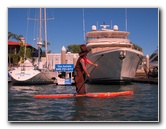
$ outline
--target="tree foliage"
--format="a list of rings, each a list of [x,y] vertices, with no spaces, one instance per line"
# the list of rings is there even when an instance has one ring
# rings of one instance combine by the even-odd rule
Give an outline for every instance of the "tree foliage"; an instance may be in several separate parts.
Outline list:
[[[68,45],[67,48],[67,52],[76,53],[77,53],[81,52],[80,45],[81,44],[70,44],[72,45]]]
[[[20,58],[21,62],[24,62],[25,59],[24,60],[24,56],[25,54],[25,58],[32,58],[31,57],[31,49],[30,48],[26,48],[26,56],[25,53],[25,44],[21,41],[21,37],[25,37],[22,35],[18,35],[11,32],[8,32],[8,41],[10,39],[14,39],[21,42],[21,44],[18,54],[15,56],[11,55],[13,56],[10,56],[10,59],[11,57],[14,63],[18,62],[18,58],[19,60]],[[21,56],[19,58],[16,56]]]
[[[45,48],[45,39],[42,44],[42,47]],[[50,42],[47,41],[47,46],[50,46]]]
[[[30,48],[26,48],[26,58],[31,58],[31,49]]]
[[[10,39],[14,39],[18,41],[22,40],[21,39],[22,36],[23,38],[23,35],[18,35],[11,32],[8,32],[8,41]]]
[[[135,44],[134,44],[131,42],[133,45],[134,49],[135,49],[142,52],[142,48],[139,46]]]
[[[19,59],[22,59],[21,62],[24,62],[25,59],[24,60],[25,49],[25,45],[23,43],[20,47],[20,49],[18,53],[18,54],[21,58]],[[32,58],[31,57],[31,49],[30,48],[26,48],[26,53],[25,58]]]
[[[9,63],[11,63],[15,65],[19,62],[20,58],[21,57],[17,54],[8,54]]]
[[[25,47],[23,44],[20,46],[20,49],[18,53],[19,56],[23,58],[21,59],[24,59]]]

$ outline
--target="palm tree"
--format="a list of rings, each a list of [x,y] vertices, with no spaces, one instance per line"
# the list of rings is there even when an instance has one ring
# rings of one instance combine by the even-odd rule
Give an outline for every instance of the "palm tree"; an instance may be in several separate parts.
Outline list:
[[[11,32],[8,32],[8,40],[12,37],[15,35]]]
[[[30,54],[29,53],[30,50],[25,48],[25,45],[23,41],[21,39],[25,36],[21,35],[18,35],[11,32],[8,32],[8,41],[10,39],[14,39],[21,42],[20,50],[19,50],[18,54],[20,57],[20,62],[24,62],[24,58],[27,57],[27,55],[26,53]],[[26,51],[25,52],[25,50],[26,50]],[[29,54],[28,56],[29,57]]]
[[[42,46],[44,49],[45,47],[45,41],[44,39]],[[50,45],[50,42],[47,41],[47,46]],[[51,51],[47,51],[47,53],[51,53]]]
[[[44,39],[42,46],[43,47],[45,48],[45,41]],[[47,46],[50,45],[50,42],[47,41]]]
[[[11,32],[8,32],[8,40],[12,38],[13,39],[18,40],[16,41],[21,41],[21,37],[23,37],[23,35],[18,35]]]

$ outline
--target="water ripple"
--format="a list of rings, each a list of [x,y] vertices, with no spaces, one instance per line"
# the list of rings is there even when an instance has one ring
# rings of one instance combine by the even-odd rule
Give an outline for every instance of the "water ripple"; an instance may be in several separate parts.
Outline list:
[[[135,94],[127,96],[121,96],[113,98],[91,98],[83,97],[79,98],[57,99],[35,99],[32,97],[36,94],[45,94],[68,93],[75,93],[75,86],[58,86],[54,85],[32,86],[9,86],[8,97],[8,120],[11,121],[158,121],[158,86],[153,84],[145,84],[135,83],[132,85],[115,85],[111,86],[91,85],[86,85],[86,90],[89,92],[100,92],[98,91],[107,92],[133,90]]]

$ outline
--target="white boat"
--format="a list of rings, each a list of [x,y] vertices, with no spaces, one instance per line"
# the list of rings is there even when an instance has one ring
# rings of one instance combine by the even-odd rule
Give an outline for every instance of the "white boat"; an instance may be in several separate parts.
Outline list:
[[[158,71],[159,67],[158,69],[159,64],[158,59],[158,49],[154,51],[151,55],[149,59],[149,68],[148,77],[158,77]],[[146,64],[145,67],[146,69]]]
[[[115,82],[119,83],[120,82],[131,82],[131,80],[135,77],[136,71],[143,58],[143,53],[141,50],[137,50],[135,47],[127,37],[130,33],[126,31],[118,31],[118,27],[116,24],[113,28],[113,30],[109,29],[106,29],[107,25],[101,25],[104,27],[100,30],[97,30],[95,25],[92,26],[92,31],[86,33],[86,43],[87,49],[91,49],[87,57],[93,62],[97,63],[99,67],[93,68],[95,67],[90,67],[88,70],[91,75],[90,79],[89,77],[89,82],[92,83],[106,83],[111,82],[111,83]]]
[[[151,55],[149,59],[149,64],[150,66],[149,67],[150,71],[158,72],[158,49],[154,51]]]
[[[40,60],[40,56],[39,52],[37,65],[34,65],[29,59],[25,60],[25,62],[21,64],[17,67],[13,67],[9,72],[10,75],[12,79],[12,83],[15,84],[22,84],[26,85],[39,84],[48,84],[55,83],[57,75],[55,72],[51,71],[50,72],[47,68],[43,68],[43,65],[41,61]],[[38,44],[40,44],[42,42],[41,39],[41,23],[42,19],[40,16],[40,25],[39,29],[40,33]],[[40,15],[42,11],[41,10],[43,9],[40,9]],[[46,23],[46,19],[45,17],[45,21]],[[47,53],[47,50],[46,51]]]
[[[26,61],[19,66],[17,67],[13,67],[9,72],[10,75],[12,79],[12,83],[15,84],[27,85],[42,84],[46,84],[57,83],[55,82],[56,74],[55,72],[52,72],[44,68],[43,69],[39,69],[36,67],[27,59]]]

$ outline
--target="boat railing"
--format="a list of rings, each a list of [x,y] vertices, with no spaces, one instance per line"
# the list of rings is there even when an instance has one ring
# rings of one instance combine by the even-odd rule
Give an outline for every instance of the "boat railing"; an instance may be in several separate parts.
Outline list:
[[[101,39],[91,39],[86,41],[87,45],[89,43],[102,43],[107,42],[115,44],[122,43],[126,43],[130,44],[130,40],[129,39],[125,39],[113,38],[103,38]]]
[[[134,44],[121,42],[117,43],[103,42],[99,42],[101,43],[89,43],[87,44],[87,48],[101,48],[110,47],[108,48],[120,47],[118,48],[124,47],[133,49],[133,45]]]
[[[10,70],[21,69],[21,71],[28,71],[32,69],[36,69],[34,68],[36,67],[32,66],[20,65],[21,66],[14,67]]]
[[[91,52],[93,53],[105,51],[110,50],[115,50],[121,48],[123,48],[121,47],[98,47],[94,48],[91,48]],[[127,47],[123,47],[124,48],[125,48]]]

